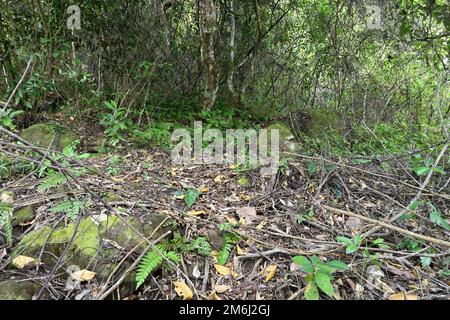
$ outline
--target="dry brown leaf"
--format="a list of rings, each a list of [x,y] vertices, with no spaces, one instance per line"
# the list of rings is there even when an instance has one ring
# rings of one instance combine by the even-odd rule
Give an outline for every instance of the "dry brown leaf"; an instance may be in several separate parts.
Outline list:
[[[417,295],[409,294],[399,293],[394,294],[390,295],[388,299],[391,300],[418,300],[418,296]]]
[[[204,215],[207,213],[203,210],[197,210],[199,211],[193,210],[191,210],[193,211],[189,211],[188,210],[187,215],[194,216]]]
[[[264,271],[263,274],[266,278],[265,277],[265,282],[269,282],[274,276],[277,270],[277,266],[273,264],[272,264],[268,266],[267,266]]]
[[[216,285],[214,288],[215,291],[220,294],[223,293],[224,293],[230,290],[231,288],[230,286],[226,285]]]
[[[206,193],[209,192],[209,188],[205,186],[202,186],[197,190],[202,193]]]
[[[73,273],[71,273],[71,277],[76,280],[81,282],[85,281],[89,281],[93,279],[96,275],[96,273],[88,270],[86,269],[82,269],[84,270],[80,270]]]
[[[36,259],[26,256],[21,255],[17,256],[12,260],[12,264],[17,268],[20,269],[22,269],[35,266],[39,263],[38,262]]]
[[[231,269],[225,266],[219,265],[220,264],[215,264],[214,266],[217,272],[222,275],[225,276],[229,276],[231,273],[232,272]]]
[[[238,208],[236,211],[240,218],[244,218],[246,222],[246,224],[250,224],[259,218],[257,216],[256,209],[253,207],[241,207],[243,208]]]
[[[193,298],[193,294],[191,289],[188,287],[184,281],[174,281],[173,283],[175,287],[175,290],[178,295],[178,296],[182,297],[183,300],[190,300]]]

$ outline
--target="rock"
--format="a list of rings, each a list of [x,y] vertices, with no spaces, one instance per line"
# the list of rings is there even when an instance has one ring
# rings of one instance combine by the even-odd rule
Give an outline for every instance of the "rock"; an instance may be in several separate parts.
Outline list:
[[[13,221],[13,226],[17,226],[23,223],[25,223],[33,220],[35,216],[35,214],[34,210],[32,206],[28,206],[20,209],[14,212],[12,223]]]
[[[238,178],[238,185],[241,187],[246,188],[250,187],[250,183],[247,177],[246,176],[242,176]]]
[[[328,135],[333,132],[341,133],[344,129],[344,122],[342,116],[337,112],[329,110],[318,109],[314,111],[310,112],[310,119],[305,126],[306,132],[310,137],[317,138],[322,138]]]
[[[0,283],[0,300],[32,300],[33,296],[39,287],[39,285],[31,281],[23,281],[19,282],[15,280],[7,280]]]
[[[141,253],[146,246],[140,233],[150,240],[158,238],[169,230],[169,224],[165,224],[156,230],[160,224],[167,220],[167,216],[160,214],[148,214],[142,222],[134,217],[127,217],[122,219],[115,215],[109,216],[106,220],[99,222],[89,218],[81,219],[78,228],[77,233],[64,258],[64,262],[66,266],[74,265],[97,273],[96,279],[101,282],[106,280],[117,265],[119,249],[128,251],[141,244],[135,253]],[[63,253],[75,230],[75,223],[71,223],[66,226],[53,230],[48,226],[35,230],[24,236],[12,255],[20,254],[37,259],[42,252],[41,262],[51,267]],[[121,295],[130,295],[135,289],[135,272],[131,273],[121,286]],[[127,261],[120,267],[126,269]]]
[[[0,195],[0,203],[7,204],[7,205],[11,205],[14,203],[15,197],[13,192],[9,191],[3,191]]]
[[[285,152],[295,153],[299,153],[301,149],[301,145],[295,141],[294,136],[292,132],[289,127],[282,123],[274,123],[264,129],[268,129],[268,138],[267,147],[270,148],[271,138],[271,130],[278,130],[279,134],[280,153]]]
[[[54,139],[50,149],[57,151],[62,151],[65,147],[70,145],[80,138],[73,133],[69,131],[63,132],[54,132],[50,126],[46,124],[36,124],[22,130],[21,137],[34,145],[43,148],[48,148],[54,136]]]

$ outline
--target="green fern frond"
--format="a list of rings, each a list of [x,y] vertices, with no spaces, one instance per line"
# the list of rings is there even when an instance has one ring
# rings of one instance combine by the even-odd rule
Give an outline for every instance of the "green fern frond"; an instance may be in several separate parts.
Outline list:
[[[212,248],[208,241],[207,241],[205,237],[198,237],[193,241],[189,247],[190,252],[191,251],[195,251],[200,254],[206,256],[210,255]]]
[[[81,202],[82,201],[68,199],[66,198],[50,210],[52,211],[50,212],[57,213],[63,213],[67,214],[68,217],[73,220],[77,217],[81,209],[90,206],[90,202],[86,201],[85,203]]]
[[[150,274],[163,263],[163,254],[165,254],[164,250],[162,250],[161,246],[157,245],[156,247],[161,254],[155,250],[151,250],[146,253],[140,262],[136,274],[136,278],[137,288],[139,288],[145,281]]]
[[[234,242],[230,237],[225,237],[225,242],[223,247],[220,251],[218,257],[218,264],[221,265],[225,265],[229,258],[232,250],[233,250]]]
[[[38,192],[44,192],[52,188],[60,185],[66,182],[67,178],[61,173],[53,171],[50,171],[47,177],[37,188]]]

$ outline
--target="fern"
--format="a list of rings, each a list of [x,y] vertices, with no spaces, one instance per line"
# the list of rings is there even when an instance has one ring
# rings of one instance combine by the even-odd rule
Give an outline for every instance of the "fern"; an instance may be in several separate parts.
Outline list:
[[[12,205],[3,203],[0,203],[0,230],[4,233],[6,238],[7,244],[11,244],[12,240],[13,230],[12,222],[13,210]]]
[[[51,170],[46,178],[37,188],[38,192],[44,192],[52,188],[60,185],[66,182],[67,178],[61,173]]]
[[[84,209],[90,206],[91,204],[89,200],[82,202],[77,200],[73,200],[66,198],[50,210],[52,211],[50,212],[57,213],[65,213],[70,219],[75,220],[77,217],[81,209]]]
[[[136,278],[137,288],[139,288],[145,281],[150,274],[162,264],[163,260],[163,256],[155,250],[151,250],[147,252],[140,262],[136,274]],[[163,253],[164,251],[161,247],[157,245],[156,248]]]
[[[221,265],[225,265],[229,258],[232,250],[233,250],[234,242],[236,241],[229,236],[225,236],[225,241],[224,245],[220,251],[218,257],[218,264]]]
[[[191,251],[195,251],[200,254],[206,256],[210,255],[210,254],[212,250],[211,246],[208,242],[204,237],[198,237],[192,242],[189,248]]]

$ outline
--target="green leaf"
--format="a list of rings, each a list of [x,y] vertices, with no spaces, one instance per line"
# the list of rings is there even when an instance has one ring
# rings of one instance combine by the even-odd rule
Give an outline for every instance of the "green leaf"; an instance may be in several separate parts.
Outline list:
[[[357,251],[358,247],[356,245],[352,244],[350,246],[349,244],[346,248],[346,252],[347,254],[351,254]]]
[[[443,228],[447,230],[450,230],[450,226],[446,219],[445,220],[437,210],[433,210],[430,214],[430,220]]]
[[[196,189],[191,189],[193,188],[189,189],[188,189],[185,195],[185,197],[184,199],[186,204],[188,208],[192,207],[192,206],[197,200],[200,194]]]
[[[424,203],[424,201],[420,200],[416,200],[416,201],[412,203],[409,207],[410,210],[414,210],[423,205]]]
[[[326,294],[330,297],[332,297],[334,292],[334,289],[331,283],[331,278],[329,274],[327,273],[320,272],[316,272],[314,276],[315,281],[318,287]]]
[[[344,271],[348,269],[349,268],[348,265],[341,261],[336,260],[332,260],[326,264],[327,266],[332,268],[336,270],[339,270]]]
[[[430,168],[428,167],[419,167],[414,170],[417,176],[419,176],[427,174],[430,170]]]
[[[421,262],[422,266],[422,267],[426,267],[430,266],[432,258],[431,260],[431,257],[420,257]]]
[[[305,299],[309,301],[314,300],[319,300],[319,296],[318,289],[314,281],[308,281],[308,283],[305,292]]]
[[[336,239],[337,241],[342,243],[345,244],[349,245],[353,245],[353,241],[350,239],[349,238],[340,236],[341,237],[337,237]]]
[[[314,270],[314,268],[311,262],[306,257],[302,256],[296,256],[292,258],[293,262],[300,266],[300,267],[304,272],[308,273],[312,273]]]

